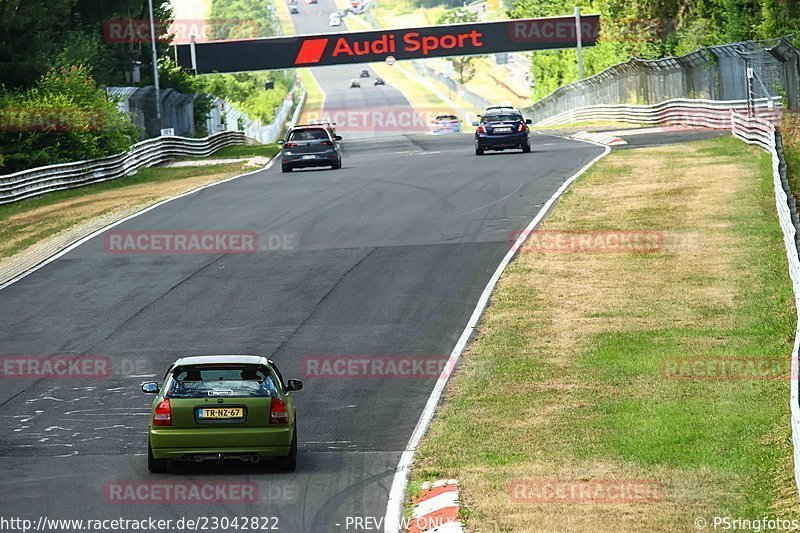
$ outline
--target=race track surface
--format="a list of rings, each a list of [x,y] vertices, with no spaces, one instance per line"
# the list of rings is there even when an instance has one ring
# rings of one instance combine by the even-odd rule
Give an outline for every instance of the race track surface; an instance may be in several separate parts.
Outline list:
[[[92,519],[119,518],[278,517],[278,531],[346,531],[347,517],[374,517],[370,530],[379,530],[394,469],[436,378],[313,377],[304,374],[302,362],[305,357],[358,355],[436,358],[448,356],[491,275],[508,249],[511,232],[522,229],[567,178],[602,152],[600,147],[556,137],[532,137],[535,151],[474,156],[470,136],[397,135],[345,141],[344,169],[281,173],[278,166],[188,195],[127,221],[111,231],[254,231],[265,248],[254,254],[109,254],[100,235],[0,292],[0,355],[13,356],[65,354],[96,356],[110,362],[111,374],[83,379],[2,379],[0,449],[4,465],[0,488],[0,504],[3,516]],[[144,457],[150,398],[138,390],[142,380],[160,380],[169,363],[184,354],[252,353],[270,356],[288,377],[304,378],[305,389],[297,393],[300,455],[296,473],[277,473],[270,465],[220,464],[178,465],[165,475],[149,475]],[[253,484],[258,487],[257,500],[243,503],[120,503],[109,497],[109,487],[128,482],[210,481]],[[318,77],[331,102],[393,106],[406,101],[391,87],[377,88],[378,100],[350,100],[341,81],[353,75],[327,70]],[[327,26],[327,0],[319,4]]]

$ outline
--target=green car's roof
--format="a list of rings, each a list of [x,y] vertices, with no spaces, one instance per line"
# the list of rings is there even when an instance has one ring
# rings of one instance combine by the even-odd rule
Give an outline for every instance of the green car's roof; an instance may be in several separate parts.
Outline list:
[[[222,363],[247,364],[262,364],[266,362],[266,358],[262,356],[252,355],[200,355],[198,356],[188,356],[178,359],[173,366],[181,366],[198,365]]]

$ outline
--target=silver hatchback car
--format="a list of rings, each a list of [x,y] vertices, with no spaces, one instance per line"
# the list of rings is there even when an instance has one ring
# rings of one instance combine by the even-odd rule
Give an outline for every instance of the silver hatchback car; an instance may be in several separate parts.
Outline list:
[[[281,147],[281,162],[282,172],[290,172],[296,168],[329,166],[333,169],[339,169],[342,165],[341,148],[339,144],[343,137],[334,134],[328,129],[319,125],[302,125],[292,128],[287,134],[286,139],[278,142]]]

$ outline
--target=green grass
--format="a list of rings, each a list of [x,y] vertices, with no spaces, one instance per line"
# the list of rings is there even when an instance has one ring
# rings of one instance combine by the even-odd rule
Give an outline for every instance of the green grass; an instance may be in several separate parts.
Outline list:
[[[40,209],[68,202],[80,201],[91,202],[93,197],[112,191],[126,193],[132,189],[147,187],[151,195],[157,195],[157,185],[190,178],[215,175],[234,175],[242,172],[242,164],[231,164],[173,168],[153,167],[142,169],[137,174],[73,189],[57,191],[41,196],[9,204],[0,205],[0,257],[9,257],[46,238],[89,218],[102,214],[112,208],[101,211],[84,210],[79,212],[70,210],[60,211],[58,217],[44,214],[42,218],[21,222],[12,219],[19,215],[25,215]],[[18,238],[22,234],[26,234],[24,238]],[[148,198],[139,198],[140,202]]]
[[[296,70],[306,90],[306,99],[303,108],[304,111],[311,110],[319,110],[324,103],[325,96],[319,85],[308,67]]]
[[[800,198],[800,113],[787,113],[784,118],[786,123],[783,132],[783,141],[784,153],[787,165],[787,177],[792,191],[796,198]]]
[[[620,254],[613,258],[519,256],[504,273],[475,340],[448,390],[448,397],[419,449],[411,479],[413,483],[443,477],[460,478],[463,492],[476,505],[470,518],[480,530],[515,530],[522,523],[536,523],[551,511],[541,507],[509,504],[503,493],[509,481],[532,471],[546,479],[566,470],[592,478],[593,468],[665,481],[666,504],[647,508],[648,520],[681,528],[688,513],[754,517],[798,514],[792,476],[787,379],[734,381],[670,380],[660,375],[661,362],[673,357],[790,357],[795,325],[795,313],[780,229],[776,218],[769,156],[728,137],[692,144],[695,154],[661,151],[658,166],[640,150],[613,152],[575,183],[550,217],[558,224],[588,229],[637,227],[699,232],[701,242],[721,239],[726,245],[704,253],[706,262],[723,253],[734,273],[731,278],[714,277],[712,269],[682,267],[682,262],[696,259],[666,253],[642,256]],[[587,284],[640,295],[626,303],[586,302],[597,313],[576,316],[567,335],[580,339],[573,353],[561,354],[555,323],[587,289]],[[616,216],[615,201],[601,195],[632,179],[641,180],[643,189],[660,187],[667,191],[654,209],[646,196],[640,209],[636,199]],[[737,194],[711,193],[688,177],[714,167],[727,175],[732,167],[739,169],[728,186]],[[679,216],[701,196],[725,211],[721,217],[701,223],[694,216]],[[593,510],[569,508],[561,514],[580,521]],[[552,300],[544,284],[558,277],[558,295]],[[580,324],[610,324],[596,333],[583,332]],[[682,309],[692,320],[679,325]],[[718,291],[711,298],[700,297],[704,290]],[[687,179],[671,181],[674,174],[684,174]],[[609,521],[600,530],[614,530]]]

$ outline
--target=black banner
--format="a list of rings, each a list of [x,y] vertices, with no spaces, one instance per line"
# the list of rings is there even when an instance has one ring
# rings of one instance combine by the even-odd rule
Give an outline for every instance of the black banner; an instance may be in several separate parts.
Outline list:
[[[382,61],[391,55],[400,60],[519,51],[569,48],[577,45],[575,18],[570,16],[514,20],[484,23],[472,23],[424,27],[253,39],[216,41],[196,44],[197,73],[232,72],[278,69],[305,66],[348,64]],[[599,31],[599,15],[586,15],[581,17],[581,36],[583,46],[595,45]],[[178,61],[181,66],[191,68],[190,45],[177,45]]]

